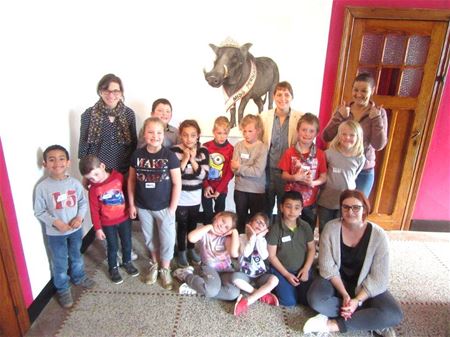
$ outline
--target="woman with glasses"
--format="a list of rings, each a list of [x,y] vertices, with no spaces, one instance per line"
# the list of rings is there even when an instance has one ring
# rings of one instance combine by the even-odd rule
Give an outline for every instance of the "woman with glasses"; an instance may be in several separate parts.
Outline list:
[[[304,333],[319,332],[344,332],[358,330],[371,330],[383,336],[395,336],[395,331],[391,328],[401,322],[403,314],[399,305],[388,290],[389,272],[389,251],[387,235],[381,227],[368,221],[367,217],[370,212],[370,206],[369,202],[363,193],[357,190],[346,190],[340,194],[340,204],[341,218],[329,222],[320,237],[319,263],[320,278],[315,279],[308,292],[307,297],[309,305],[319,314],[309,319],[304,326]]]
[[[80,136],[78,156],[79,160],[89,154],[95,155],[105,164],[108,169],[114,169],[124,174],[126,174],[130,165],[130,158],[137,145],[136,120],[134,111],[124,104],[123,87],[121,79],[113,74],[107,74],[101,78],[97,86],[97,92],[99,99],[94,105],[86,110],[81,116]]]

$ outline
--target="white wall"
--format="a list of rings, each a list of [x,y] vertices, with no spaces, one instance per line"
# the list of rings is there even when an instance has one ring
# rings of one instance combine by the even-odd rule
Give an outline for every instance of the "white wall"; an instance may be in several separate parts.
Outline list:
[[[175,0],[162,2],[101,0],[97,1],[27,1],[2,2],[0,6],[0,30],[2,34],[2,51],[0,57],[0,90],[1,96],[0,129],[26,261],[34,299],[50,279],[50,274],[40,226],[32,212],[32,194],[35,184],[43,175],[41,152],[49,145],[58,143],[69,148],[73,160],[72,174],[79,177],[76,161],[80,114],[97,100],[95,89],[100,77],[112,71],[124,81],[126,102],[137,113],[138,127],[149,114],[153,99],[167,97],[174,106],[174,125],[186,118],[198,119],[205,135],[210,135],[211,121],[223,112],[224,97],[221,90],[210,87],[204,79],[202,69],[211,67],[214,55],[208,44],[213,43],[217,45],[229,35],[242,44],[250,41],[254,46],[249,50],[256,56],[269,56],[279,65],[281,80],[288,80],[293,85],[295,97],[293,107],[301,111],[318,112],[319,106],[332,0],[312,1],[285,0],[277,1],[187,1]],[[256,112],[256,106],[248,104],[246,112]]]

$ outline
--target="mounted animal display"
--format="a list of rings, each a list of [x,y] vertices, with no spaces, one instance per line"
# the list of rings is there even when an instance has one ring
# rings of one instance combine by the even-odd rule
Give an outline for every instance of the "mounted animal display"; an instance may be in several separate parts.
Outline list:
[[[225,104],[225,110],[230,112],[230,119],[231,127],[236,127],[236,103],[240,101],[238,109],[238,124],[242,120],[245,108],[251,98],[257,106],[260,113],[263,111],[264,105],[268,97],[268,109],[271,109],[273,105],[273,95],[276,84],[279,82],[279,73],[277,64],[269,57],[255,57],[248,51],[253,44],[247,43],[241,46],[234,42],[231,43],[227,42],[218,47],[213,44],[208,44],[216,54],[213,69],[207,73],[204,69],[205,78],[209,85],[216,88],[222,86],[228,98]]]

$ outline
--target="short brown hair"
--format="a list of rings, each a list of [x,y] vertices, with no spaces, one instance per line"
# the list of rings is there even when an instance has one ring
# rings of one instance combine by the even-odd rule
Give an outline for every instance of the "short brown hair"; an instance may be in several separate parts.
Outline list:
[[[123,96],[124,90],[123,85],[121,79],[117,76],[111,73],[112,74],[107,74],[102,77],[98,83],[97,88],[97,92],[100,96],[101,91],[107,90],[111,82],[117,83],[118,84]]]
[[[316,132],[319,133],[319,121],[318,117],[314,114],[307,112],[309,113],[305,113],[299,120],[297,124],[297,132],[303,122],[306,123],[313,125],[316,127]]]
[[[237,217],[236,213],[229,211],[221,211],[214,216],[213,221],[214,222],[217,218],[222,217],[227,217],[231,218],[232,224],[232,228],[236,228],[237,222]]]
[[[279,90],[288,90],[293,98],[294,96],[292,87],[290,83],[286,81],[281,81],[283,82],[279,82],[275,87],[273,95],[274,94]]]
[[[216,118],[214,122],[213,130],[217,128],[217,127],[221,127],[226,129],[228,133],[230,130],[230,122],[228,118],[224,116],[220,116]]]
[[[101,163],[102,163],[98,157],[94,155],[88,155],[80,159],[79,166],[79,170],[80,172],[83,176],[88,174],[93,170],[100,167]]]

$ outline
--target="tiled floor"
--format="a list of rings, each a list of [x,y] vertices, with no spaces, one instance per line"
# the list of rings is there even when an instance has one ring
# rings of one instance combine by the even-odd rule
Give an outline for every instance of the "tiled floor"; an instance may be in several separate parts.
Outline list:
[[[169,302],[178,300],[170,292],[166,293],[158,286],[149,292],[149,288],[137,279],[129,280],[125,279],[125,283],[132,284],[132,289],[133,293],[121,294],[120,291],[110,291],[111,283],[108,282],[105,274],[105,251],[102,244],[96,241],[88,248],[85,254],[86,268],[88,274],[93,275],[95,274],[98,284],[93,292],[96,296],[94,300],[83,297],[83,301],[80,301],[79,305],[83,304],[92,308],[86,308],[86,315],[91,315],[95,314],[94,307],[102,303],[102,295],[117,296],[117,302],[129,300],[130,296],[134,296],[137,304],[143,301],[146,306],[150,305],[150,297],[155,298],[163,299],[163,303],[167,303],[167,307],[171,307]],[[37,319],[32,325],[26,336],[55,336],[66,319],[70,311],[62,309],[53,297]],[[392,231],[388,233],[391,240],[433,242],[437,242],[442,243],[446,248],[450,240],[450,233],[406,232]],[[187,326],[183,325],[185,316],[179,317],[176,312],[170,313],[156,307],[151,312],[159,312],[164,315],[170,315],[179,320],[178,333],[179,336],[192,335]],[[208,311],[216,307],[226,312],[232,310],[229,303],[217,301],[213,304],[209,303],[203,308]],[[273,312],[268,309],[267,316],[280,314],[285,317],[280,319],[289,325],[290,317],[294,314],[288,310]],[[145,256],[141,256],[136,264],[141,270],[145,269],[147,264]],[[80,297],[82,290],[77,287],[73,287],[74,300],[77,301]],[[188,298],[179,300],[174,306],[180,310]],[[134,237],[141,241],[141,234],[138,227],[134,229]],[[169,326],[159,327],[155,326],[155,329],[169,329],[164,335],[171,335]],[[123,317],[121,312],[111,312],[112,316]],[[436,263],[448,264],[448,259],[441,261],[436,261]],[[293,321],[290,323],[295,326],[301,323]],[[209,322],[214,324],[209,328],[212,330],[217,322]],[[125,324],[133,327],[132,321]],[[197,304],[200,308],[202,303],[201,299]],[[198,324],[206,324],[201,319]],[[200,315],[202,309],[197,313]],[[125,328],[124,335],[126,335],[126,330]],[[225,315],[224,319],[228,319]],[[122,334],[118,331],[118,335]]]

